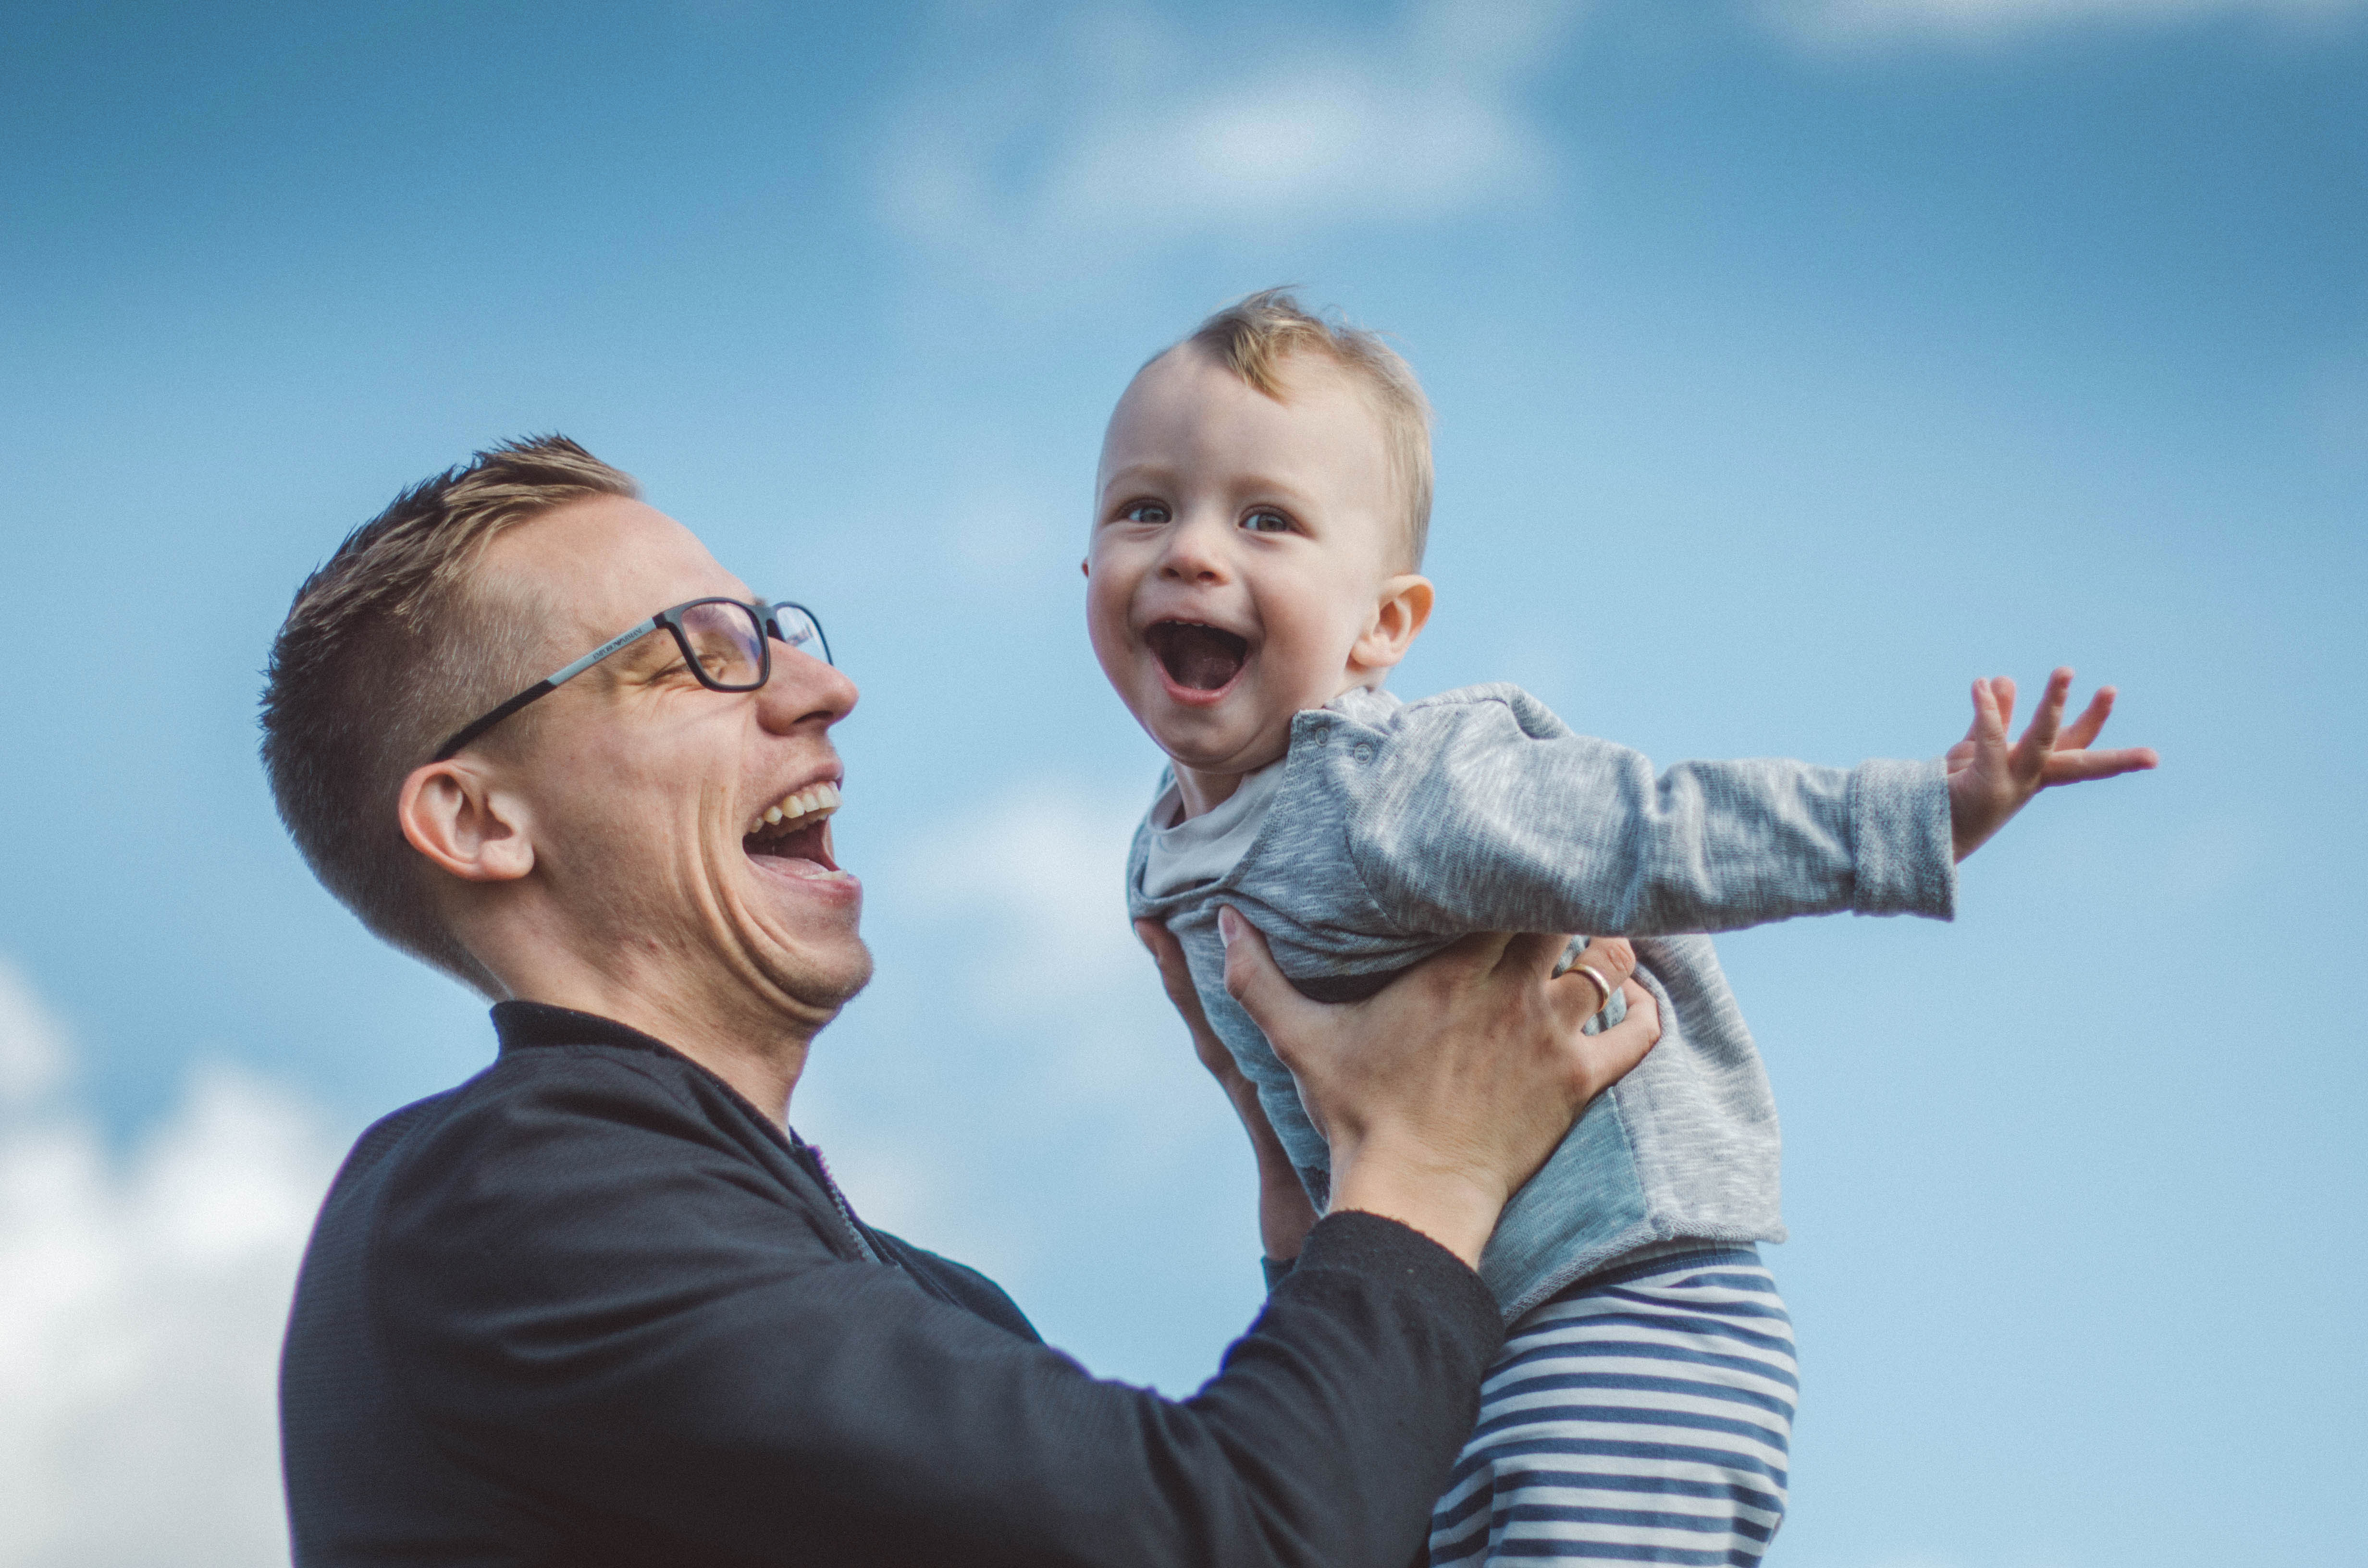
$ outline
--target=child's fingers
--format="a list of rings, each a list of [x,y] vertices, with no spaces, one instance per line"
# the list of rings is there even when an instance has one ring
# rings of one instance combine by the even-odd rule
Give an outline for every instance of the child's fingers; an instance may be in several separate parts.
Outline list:
[[[2112,750],[2058,750],[2048,755],[2041,779],[2044,787],[2097,779],[2157,767],[2159,755],[2150,746]]]
[[[1999,718],[1999,733],[2002,738],[2010,733],[2015,713],[2018,696],[2017,685],[2010,676],[1993,677],[1990,685]]]
[[[2056,744],[2058,750],[2083,750],[2092,744],[2111,715],[2116,695],[2115,687],[2103,687],[2097,691],[2078,719],[2064,730]]]
[[[2017,747],[2028,758],[2034,756],[2043,758],[2054,748],[2058,737],[2073,675],[2068,667],[2059,667],[2050,676],[2028,728]]]
[[[2006,727],[1991,681],[1983,677],[1975,681],[1972,687],[1972,699],[1975,714],[1965,740],[1978,748],[1989,744],[2004,745],[2006,736]]]

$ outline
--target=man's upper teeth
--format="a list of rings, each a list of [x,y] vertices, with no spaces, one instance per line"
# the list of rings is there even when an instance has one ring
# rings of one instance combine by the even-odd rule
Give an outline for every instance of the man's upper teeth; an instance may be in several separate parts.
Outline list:
[[[825,815],[837,810],[841,803],[841,796],[837,787],[826,781],[788,795],[767,810],[749,831],[754,832],[764,826],[795,820],[810,815]]]

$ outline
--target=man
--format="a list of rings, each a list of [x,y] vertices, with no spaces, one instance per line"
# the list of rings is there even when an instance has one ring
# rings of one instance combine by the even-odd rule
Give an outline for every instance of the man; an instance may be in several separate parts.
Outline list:
[[[1328,1009],[1300,1000],[1238,924],[1231,985],[1297,1071],[1332,1150],[1336,1201],[1218,1376],[1187,1402],[1098,1381],[1040,1342],[1016,1306],[983,1276],[862,1224],[787,1119],[808,1046],[871,971],[858,929],[862,890],[830,853],[842,769],[828,733],[857,699],[804,610],[758,600],[678,524],[638,501],[631,480],[561,437],[506,446],[410,491],[349,539],[302,590],[272,651],[263,750],[281,813],[318,876],[374,931],[497,1000],[495,1064],[366,1131],[326,1199],[301,1278],[282,1366],[282,1438],[299,1563],[1405,1563],[1420,1550],[1429,1502],[1467,1432],[1499,1323],[1471,1268],[1500,1208],[1594,1094],[1650,1046],[1650,1002],[1629,987],[1636,1025],[1586,1038],[1591,983],[1548,978],[1558,938],[1471,941],[1365,1004]]]

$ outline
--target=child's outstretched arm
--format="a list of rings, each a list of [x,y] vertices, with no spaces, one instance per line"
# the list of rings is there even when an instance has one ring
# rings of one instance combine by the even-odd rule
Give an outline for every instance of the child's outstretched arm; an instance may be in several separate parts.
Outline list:
[[[1624,746],[1576,733],[1529,695],[1508,687],[1472,688],[1395,710],[1382,725],[1302,714],[1312,756],[1302,787],[1332,791],[1344,866],[1292,865],[1284,900],[1321,886],[1329,897],[1371,901],[1370,917],[1402,931],[1446,935],[1479,930],[1579,931],[1606,937],[1715,932],[1820,913],[1950,915],[1955,882],[1944,763],[1872,761],[1848,770],[1770,758],[1682,762],[1657,775],[1649,758]],[[1314,853],[1326,852],[1329,835],[1313,836]]]
[[[1972,691],[1975,717],[1966,735],[1946,754],[1954,858],[1960,862],[1995,834],[2042,788],[2102,778],[2157,767],[2158,757],[2153,748],[2089,749],[2112,710],[2115,688],[2100,687],[2079,718],[2067,728],[2061,726],[2074,672],[2061,666],[2052,674],[2038,710],[2020,741],[2009,744],[2008,735],[2016,699],[2016,686],[2009,676],[1975,680]]]

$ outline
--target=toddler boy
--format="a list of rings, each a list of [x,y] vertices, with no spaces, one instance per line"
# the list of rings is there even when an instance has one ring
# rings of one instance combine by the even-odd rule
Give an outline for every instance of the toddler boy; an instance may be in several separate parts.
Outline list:
[[[1955,865],[2042,787],[2154,766],[2152,753],[2087,751],[2112,707],[2109,688],[2059,737],[2069,673],[2058,670],[2022,743],[2009,748],[2011,683],[1976,683],[1974,728],[1943,761],[1867,763],[1849,771],[1773,760],[1682,764],[1657,777],[1638,753],[1575,733],[1522,690],[1489,684],[1405,704],[1382,687],[1429,618],[1434,590],[1418,573],[1431,497],[1428,404],[1409,368],[1372,335],[1321,321],[1272,290],[1220,312],[1141,370],[1113,412],[1102,451],[1087,571],[1090,637],[1106,676],[1172,763],[1136,835],[1127,872],[1132,914],[1165,925],[1181,944],[1210,1024],[1237,1062],[1317,1207],[1326,1199],[1327,1153],[1286,1069],[1225,988],[1218,909],[1230,904],[1264,933],[1283,972],[1317,1000],[1354,999],[1473,930],[1571,931],[1634,938],[1635,978],[1656,1000],[1663,1033],[1643,1063],[1598,1099],[1507,1209],[1480,1267],[1513,1328],[1484,1387],[1480,1422],[1433,1519],[1434,1563],[1570,1553],[1679,1562],[1756,1562],[1782,1518],[1795,1382],[1788,1317],[1753,1244],[1779,1240],[1777,1121],[1764,1072],[1704,933],[1817,913],[1952,915]]]

